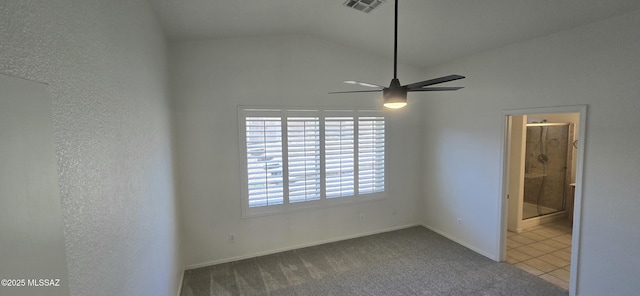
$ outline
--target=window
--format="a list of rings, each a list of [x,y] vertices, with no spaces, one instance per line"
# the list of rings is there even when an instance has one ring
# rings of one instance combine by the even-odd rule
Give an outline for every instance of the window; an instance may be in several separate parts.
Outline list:
[[[326,198],[335,198],[355,195],[354,179],[355,174],[354,151],[355,144],[354,141],[355,126],[353,117],[326,117],[325,121],[325,168]]]
[[[273,213],[296,209],[382,198],[385,190],[385,118],[377,111],[349,111],[269,109],[240,108],[239,113],[243,170],[245,175],[242,192],[243,202],[243,215],[248,216]]]

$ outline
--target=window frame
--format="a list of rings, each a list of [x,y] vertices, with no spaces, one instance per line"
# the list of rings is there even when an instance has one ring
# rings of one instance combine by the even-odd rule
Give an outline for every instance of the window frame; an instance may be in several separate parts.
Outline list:
[[[322,208],[378,200],[386,198],[388,189],[387,160],[388,118],[382,111],[370,110],[335,108],[301,108],[279,107],[238,106],[240,166],[242,217],[246,218],[283,213],[300,210]],[[248,168],[247,134],[246,117],[260,117],[268,117],[279,116],[281,121],[282,157],[282,176],[283,199],[282,204],[254,207],[249,207]],[[320,155],[320,199],[300,202],[289,202],[289,178],[288,174],[289,166],[287,121],[288,117],[318,117],[320,129],[319,135]],[[325,117],[342,117],[344,116],[353,117],[354,132],[353,141],[353,168],[354,172],[353,195],[334,198],[327,198],[326,194],[325,137]],[[360,117],[382,117],[384,121],[384,174],[383,191],[363,194],[359,194],[359,143],[359,121]]]

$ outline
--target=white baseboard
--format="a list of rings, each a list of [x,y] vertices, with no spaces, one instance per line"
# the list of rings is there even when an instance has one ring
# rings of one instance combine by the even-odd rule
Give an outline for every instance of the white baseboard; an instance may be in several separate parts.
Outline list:
[[[439,234],[471,250],[492,260],[499,262],[500,260],[493,254],[488,253],[473,246],[464,241],[463,241],[444,232],[428,225],[422,224],[422,226]]]
[[[273,254],[296,249],[314,246],[329,243],[350,239],[366,236],[382,233],[403,229],[416,226],[424,226],[418,223],[413,224],[409,224],[366,232],[319,241],[291,246],[249,254],[227,258],[220,259],[186,266],[184,270],[194,269],[214,265],[251,258]]]

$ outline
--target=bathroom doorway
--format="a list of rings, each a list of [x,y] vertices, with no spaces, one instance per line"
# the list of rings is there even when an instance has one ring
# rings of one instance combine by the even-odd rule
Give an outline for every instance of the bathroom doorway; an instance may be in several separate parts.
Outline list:
[[[580,141],[584,136],[584,125],[586,113],[586,106],[540,108],[504,111],[505,123],[503,182],[502,222],[501,251],[501,259],[541,278],[569,291],[570,295],[575,295],[576,267],[578,262],[574,262],[579,248],[577,236],[579,227],[579,211],[581,188],[583,148]]]

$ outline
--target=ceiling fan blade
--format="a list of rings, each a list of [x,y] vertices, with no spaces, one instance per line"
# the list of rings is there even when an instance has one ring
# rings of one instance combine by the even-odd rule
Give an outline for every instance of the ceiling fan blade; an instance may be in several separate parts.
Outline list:
[[[343,81],[343,83],[357,85],[368,87],[377,88],[383,89],[385,87],[378,85],[369,83],[357,81],[350,80],[348,81]]]
[[[453,91],[458,90],[464,88],[462,87],[431,87],[429,88],[422,88],[412,89],[408,89],[408,92],[414,92],[433,91]]]
[[[393,78],[389,86],[386,87],[374,84],[350,80],[348,81],[343,81],[344,83],[368,87],[377,88],[376,90],[365,90],[343,91],[329,92],[329,94],[354,93],[364,93],[383,92],[383,96],[385,101],[385,107],[394,108],[401,108],[406,104],[407,92],[445,91],[456,91],[464,87],[426,87],[433,85],[447,82],[465,78],[464,76],[458,75],[450,75],[405,85],[401,85],[397,77],[398,57],[398,0],[395,0],[394,31],[394,43]]]
[[[329,92],[329,94],[349,93],[367,93],[376,92],[380,92],[383,90],[381,89],[379,90],[365,90],[347,91],[343,91]]]
[[[464,76],[456,75],[447,75],[449,76],[445,76],[437,78],[409,84],[404,87],[406,87],[410,90],[414,89],[418,89],[427,86],[442,83],[456,80],[465,78]]]

